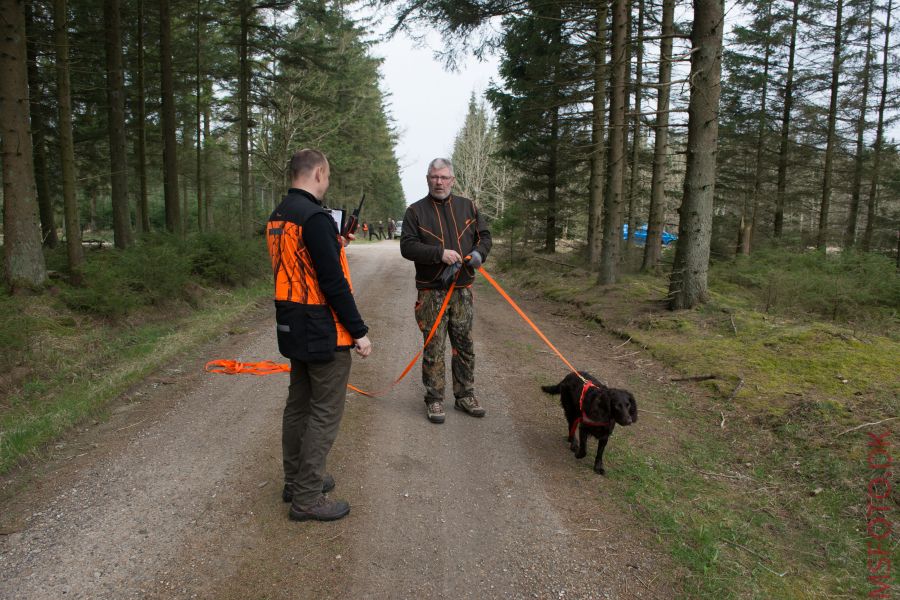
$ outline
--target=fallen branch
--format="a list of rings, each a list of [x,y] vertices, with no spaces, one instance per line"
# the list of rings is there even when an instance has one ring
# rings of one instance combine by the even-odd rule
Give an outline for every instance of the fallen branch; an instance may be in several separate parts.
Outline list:
[[[734,334],[736,337],[738,334],[738,333],[734,320],[733,315],[730,315],[730,320],[732,328],[733,328]]]
[[[620,348],[631,342],[632,338],[630,337],[628,337],[628,338],[626,341],[619,345],[613,348],[614,350]]]
[[[865,423],[842,432],[835,437],[839,437],[845,434],[865,427],[877,425],[886,422],[898,419],[899,417],[891,417],[875,422]]]
[[[558,261],[551,260],[543,257],[537,256],[533,257],[544,261],[551,263],[563,266],[574,269],[578,269],[579,267],[569,264]]]
[[[721,418],[720,427],[720,428],[724,429],[725,419],[726,421],[725,416],[723,411],[720,411]]]
[[[742,550],[760,559],[760,560],[774,564],[770,559],[761,555],[750,549],[735,542],[725,539],[722,540],[722,541]],[[778,573],[762,564],[759,565],[771,573],[779,577],[783,577],[789,572]]]
[[[728,400],[729,401],[733,401],[736,396],[742,388],[744,384],[744,380],[740,379],[738,383],[735,387]]]
[[[711,476],[720,477],[738,480],[749,480],[752,479],[748,476],[739,474],[735,475],[720,473],[710,472],[697,469],[699,473]]]
[[[719,376],[715,374],[710,374],[706,375],[701,375],[689,377],[677,378],[673,378],[669,381],[674,382],[680,382],[691,381],[696,382],[710,380],[719,378]]]
[[[116,430],[117,432],[125,430],[136,426],[139,425],[147,420],[146,418],[139,421],[123,427]]]

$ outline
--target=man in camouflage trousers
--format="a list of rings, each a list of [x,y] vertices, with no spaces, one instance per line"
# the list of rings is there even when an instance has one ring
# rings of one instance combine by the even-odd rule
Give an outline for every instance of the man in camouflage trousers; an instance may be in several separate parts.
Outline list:
[[[483,417],[486,411],[476,396],[474,386],[475,355],[472,334],[474,307],[471,287],[476,270],[487,257],[491,247],[491,235],[483,218],[471,200],[450,194],[454,180],[452,162],[439,158],[430,163],[426,179],[429,187],[429,195],[409,206],[404,217],[400,246],[403,257],[415,262],[417,295],[415,318],[422,334],[426,338],[437,317],[451,282],[455,280],[455,288],[442,320],[432,340],[423,353],[422,374],[428,420],[434,423],[444,423],[445,417],[443,406],[445,382],[444,354],[447,336],[452,348],[452,373],[455,408],[476,417]]]

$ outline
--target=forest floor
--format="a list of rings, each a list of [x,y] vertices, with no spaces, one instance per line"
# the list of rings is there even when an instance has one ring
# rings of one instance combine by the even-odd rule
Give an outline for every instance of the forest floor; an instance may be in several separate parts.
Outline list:
[[[488,414],[480,420],[449,409],[445,425],[427,423],[418,369],[384,396],[372,400],[350,392],[340,434],[328,462],[338,484],[333,496],[350,501],[351,515],[335,523],[294,523],[281,500],[280,417],[287,386],[286,374],[263,377],[210,375],[202,369],[208,359],[279,360],[268,306],[244,316],[243,325],[191,355],[183,355],[123,394],[111,408],[109,420],[88,423],[55,444],[48,460],[14,470],[0,480],[0,598],[528,598],[817,597],[832,581],[816,579],[831,561],[798,532],[804,505],[759,506],[759,497],[783,498],[787,477],[762,480],[742,446],[727,435],[753,423],[719,409],[721,392],[710,385],[671,381],[685,373],[671,370],[647,348],[585,319],[576,309],[543,299],[537,290],[516,290],[516,300],[574,365],[636,395],[641,419],[632,427],[616,429],[605,454],[606,478],[592,473],[593,442],[586,460],[576,461],[565,445],[566,426],[557,398],[543,394],[538,386],[557,382],[568,370],[483,280],[476,285],[476,387]],[[354,289],[375,347],[371,358],[355,359],[350,382],[364,389],[386,388],[422,343],[411,313],[415,298],[412,265],[400,257],[396,240],[350,247]]]

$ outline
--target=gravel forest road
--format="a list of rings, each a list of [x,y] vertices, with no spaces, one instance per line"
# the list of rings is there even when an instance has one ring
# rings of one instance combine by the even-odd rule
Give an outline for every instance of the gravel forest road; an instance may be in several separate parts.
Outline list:
[[[55,446],[51,459],[0,478],[0,598],[449,598],[669,598],[675,594],[672,564],[623,498],[591,470],[595,441],[586,460],[575,461],[565,445],[565,422],[557,399],[541,393],[539,385],[559,381],[567,369],[483,280],[476,285],[476,388],[488,415],[478,420],[452,409],[452,393],[445,425],[426,422],[418,365],[402,383],[377,400],[349,393],[344,421],[327,466],[338,482],[333,495],[351,502],[351,515],[334,523],[292,523],[281,500],[280,419],[288,376],[217,376],[202,371],[208,359],[279,360],[268,302],[219,340],[142,382],[113,404],[111,419],[86,425]],[[375,346],[371,358],[355,358],[350,382],[369,391],[386,388],[422,344],[411,313],[415,297],[412,265],[400,256],[396,240],[352,246],[349,253],[356,295]],[[658,374],[612,358],[621,341],[596,330],[587,332],[540,300],[523,298],[520,303],[573,363],[619,386],[658,379]],[[638,447],[665,428],[665,418],[650,416],[631,428],[618,428],[607,449],[607,470],[617,469],[617,446]],[[635,392],[642,408],[654,406]]]

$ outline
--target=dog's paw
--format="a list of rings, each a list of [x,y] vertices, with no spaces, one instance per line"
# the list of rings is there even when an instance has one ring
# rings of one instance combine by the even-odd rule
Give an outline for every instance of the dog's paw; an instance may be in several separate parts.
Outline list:
[[[586,452],[586,451],[582,449],[578,449],[575,454],[575,458],[577,459],[581,459],[585,457],[587,453]]]
[[[571,442],[569,446],[570,451],[575,452],[579,451],[579,446],[577,442]]]
[[[593,471],[594,469],[594,472],[601,475],[605,475],[607,473],[602,465],[595,465]]]

